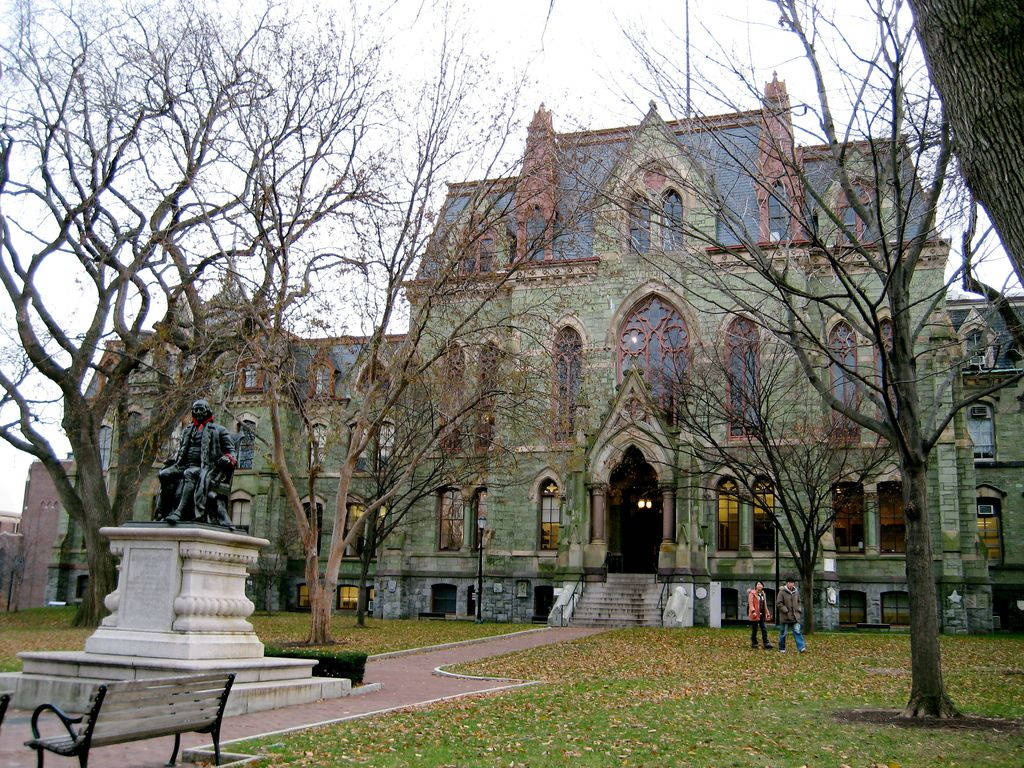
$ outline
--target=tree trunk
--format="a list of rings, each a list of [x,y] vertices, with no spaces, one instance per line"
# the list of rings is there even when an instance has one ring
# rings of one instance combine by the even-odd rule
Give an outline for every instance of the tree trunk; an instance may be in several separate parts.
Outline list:
[[[105,597],[116,589],[117,579],[117,571],[114,558],[109,549],[109,543],[99,532],[99,525],[84,525],[85,547],[89,576],[87,589],[72,622],[73,626],[82,627],[96,627],[108,613],[104,601]]]
[[[814,631],[814,580],[813,563],[808,571],[801,573],[801,601],[803,612],[802,630],[804,635],[811,635]]]
[[[331,633],[332,602],[333,592],[320,578],[319,569],[319,556],[315,547],[307,548],[305,568],[305,573],[310,605],[310,632],[306,644],[315,646],[322,645],[330,645],[334,642]]]
[[[1019,201],[1024,198],[1024,154],[1010,150],[1024,143],[1024,70],[1021,66],[1020,41],[1024,33],[1024,19],[1019,0],[910,0],[918,32],[934,84],[942,99],[954,135],[954,150],[971,191],[987,210],[1018,276],[1024,278],[1024,217],[1019,216]]]
[[[922,463],[907,461],[904,456],[903,474],[906,532],[906,572],[910,606],[912,681],[911,696],[903,712],[904,717],[955,717],[961,715],[945,692],[941,666],[936,588],[932,567],[931,535],[927,502],[926,467]]]
[[[360,558],[360,572],[358,582],[357,615],[357,625],[360,627],[365,627],[365,619],[367,607],[367,576],[369,567],[370,553],[365,549]]]

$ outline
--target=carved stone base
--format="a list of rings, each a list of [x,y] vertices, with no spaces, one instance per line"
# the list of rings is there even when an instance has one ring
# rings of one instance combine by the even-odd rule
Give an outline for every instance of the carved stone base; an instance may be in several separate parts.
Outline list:
[[[86,653],[172,659],[234,659],[263,657],[263,646],[247,619],[255,608],[245,594],[246,569],[256,563],[259,548],[269,543],[265,540],[210,527],[149,525],[100,529],[110,541],[113,554],[120,557],[118,586],[104,601],[110,613],[85,644]]]

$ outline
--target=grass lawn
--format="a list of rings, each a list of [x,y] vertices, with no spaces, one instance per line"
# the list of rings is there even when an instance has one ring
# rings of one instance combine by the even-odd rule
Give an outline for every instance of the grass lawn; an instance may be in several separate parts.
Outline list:
[[[746,630],[682,630],[640,629],[618,631],[486,660],[462,667],[460,671],[543,680],[545,684],[488,697],[475,698],[248,743],[238,751],[268,754],[259,766],[313,767],[352,764],[379,766],[559,766],[710,766],[872,768],[935,766],[1021,766],[1024,762],[1024,732],[944,730],[839,723],[831,716],[837,708],[899,707],[909,696],[909,637],[890,634],[819,633],[811,637],[807,654],[750,651]],[[946,681],[956,703],[971,714],[1024,718],[1024,638],[1004,636],[942,638]]]
[[[334,649],[360,650],[372,654],[500,634],[534,628],[530,625],[421,620],[367,620],[366,628],[358,628],[352,615],[334,616],[332,624],[335,640],[339,643]],[[15,654],[20,651],[41,650],[80,650],[92,630],[70,627],[75,610],[72,606],[35,609],[6,614],[0,620],[0,671],[20,671],[21,665]],[[261,640],[268,644],[279,645],[303,641],[308,633],[309,615],[304,613],[255,614],[251,620]]]

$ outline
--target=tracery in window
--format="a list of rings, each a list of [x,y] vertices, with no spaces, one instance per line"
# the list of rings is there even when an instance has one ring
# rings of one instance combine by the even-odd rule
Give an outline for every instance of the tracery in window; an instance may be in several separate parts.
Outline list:
[[[738,317],[731,322],[727,334],[728,369],[727,374],[730,420],[730,434],[735,437],[754,432],[760,426],[757,390],[758,358],[757,326],[748,318]]]
[[[677,310],[655,295],[639,303],[625,321],[620,332],[619,353],[619,382],[628,370],[635,369],[642,371],[654,395],[662,406],[670,421],[674,420],[688,361],[688,332],[685,322]]]
[[[555,439],[560,442],[570,439],[575,431],[575,412],[581,385],[581,366],[582,342],[578,332],[570,327],[564,327],[556,336],[553,355],[556,390],[555,395]]]
[[[684,244],[684,210],[681,196],[675,190],[670,190],[663,196],[662,246],[665,251],[680,250]]]

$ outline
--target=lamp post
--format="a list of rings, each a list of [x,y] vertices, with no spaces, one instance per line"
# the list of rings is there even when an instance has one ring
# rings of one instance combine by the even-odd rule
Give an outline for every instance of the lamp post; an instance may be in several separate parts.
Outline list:
[[[477,579],[476,610],[476,623],[482,623],[482,601],[483,583],[482,579],[483,575],[482,571],[484,542],[484,533],[487,520],[485,515],[478,515],[476,520],[477,526],[478,569]]]

